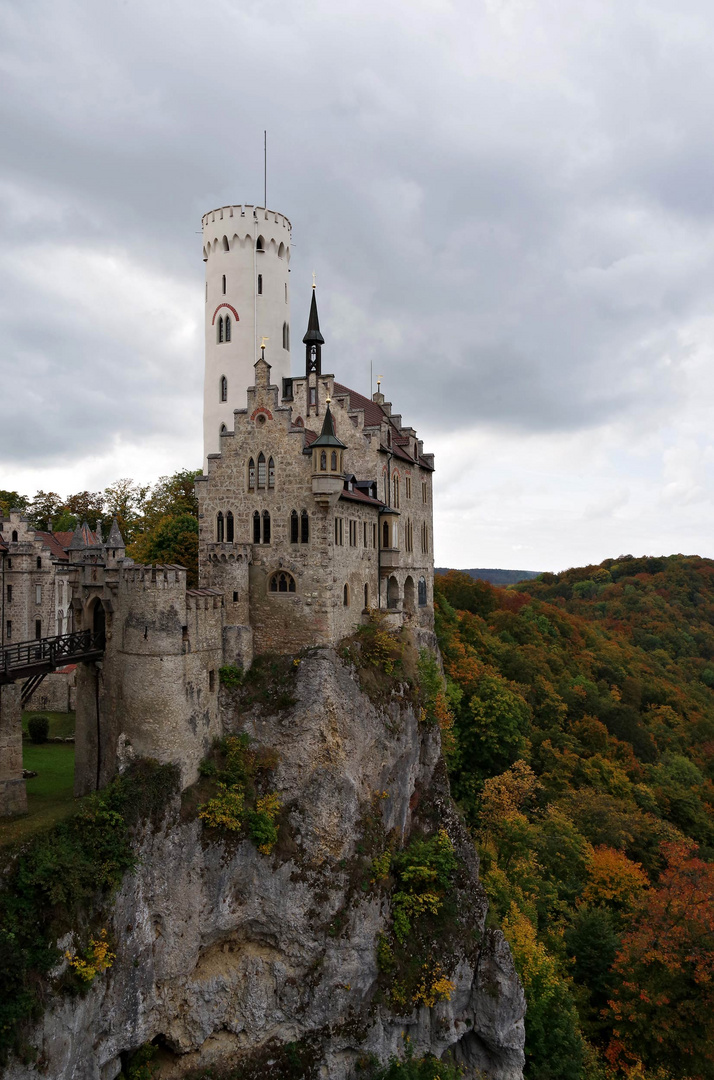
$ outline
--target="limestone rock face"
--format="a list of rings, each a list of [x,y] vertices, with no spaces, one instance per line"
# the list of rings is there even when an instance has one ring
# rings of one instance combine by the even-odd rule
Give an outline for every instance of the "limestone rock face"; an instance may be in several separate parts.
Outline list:
[[[112,910],[111,929],[117,944],[117,960],[84,997],[56,999],[33,1034],[45,1074],[59,1080],[113,1080],[121,1068],[120,1054],[155,1039],[161,1046],[161,1076],[179,1077],[204,1066],[248,1076],[270,1076],[275,1047],[290,1043],[309,1048],[311,1075],[338,1080],[353,1076],[357,1061],[372,1053],[382,1061],[401,1051],[406,1033],[416,1054],[449,1054],[475,1076],[480,1069],[496,1080],[521,1080],[526,1003],[501,932],[485,930],[486,901],[480,886],[475,852],[450,802],[437,729],[420,726],[412,706],[397,691],[378,707],[360,688],[356,674],[330,649],[320,649],[301,661],[292,684],[293,706],[268,714],[264,707],[238,712],[229,693],[223,695],[225,729],[248,732],[257,743],[279,751],[271,788],[279,792],[288,822],[273,855],[261,855],[250,841],[221,840],[194,818],[181,818],[178,802],[168,810],[162,831],[147,830],[140,840],[138,869],[126,878]],[[395,1013],[379,991],[376,940],[390,922],[387,896],[356,883],[353,871],[362,840],[364,811],[377,805],[384,827],[406,838],[427,806],[431,822],[447,829],[465,870],[463,947],[449,957],[448,976],[455,985],[450,1000]],[[38,1076],[41,1068],[13,1063],[4,1073],[9,1080]]]

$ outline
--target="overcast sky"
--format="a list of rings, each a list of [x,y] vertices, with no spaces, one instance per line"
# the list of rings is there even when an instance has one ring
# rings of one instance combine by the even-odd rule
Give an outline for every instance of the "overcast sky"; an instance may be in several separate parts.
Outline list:
[[[23,491],[100,489],[121,476],[145,480],[202,462],[203,313],[202,212],[227,203],[262,201],[262,132],[269,129],[268,205],[293,221],[292,336],[299,343],[306,322],[312,269],[317,271],[325,369],[366,393],[371,359],[387,397],[436,454],[435,553],[439,565],[556,570],[625,553],[714,553],[714,307],[714,10],[710,0],[263,0],[0,0],[0,487]]]

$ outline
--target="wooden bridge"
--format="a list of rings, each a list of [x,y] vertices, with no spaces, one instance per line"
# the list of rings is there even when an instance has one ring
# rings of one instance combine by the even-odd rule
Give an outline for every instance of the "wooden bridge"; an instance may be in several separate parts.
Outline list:
[[[52,637],[42,638],[1,647],[0,652],[0,685],[23,680],[21,699],[24,705],[48,673],[69,664],[97,660],[104,656],[105,634],[103,629],[93,631],[88,629]]]

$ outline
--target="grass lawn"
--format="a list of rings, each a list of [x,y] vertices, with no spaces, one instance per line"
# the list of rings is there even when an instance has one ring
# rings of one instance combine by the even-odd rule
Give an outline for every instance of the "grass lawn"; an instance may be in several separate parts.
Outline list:
[[[41,710],[23,712],[22,717],[22,728],[26,734],[28,730],[28,722],[31,716],[46,716],[49,721],[49,737],[66,737],[75,734],[75,712],[66,713],[52,712]],[[25,765],[26,768],[34,768],[34,766]]]
[[[37,771],[38,777],[27,780],[28,815],[11,819],[0,819],[0,846],[23,841],[43,829],[51,826],[70,814],[79,805],[73,794],[74,770],[74,744],[46,744],[36,745],[26,741],[23,745],[23,762],[26,769]],[[67,714],[54,714],[65,717]]]

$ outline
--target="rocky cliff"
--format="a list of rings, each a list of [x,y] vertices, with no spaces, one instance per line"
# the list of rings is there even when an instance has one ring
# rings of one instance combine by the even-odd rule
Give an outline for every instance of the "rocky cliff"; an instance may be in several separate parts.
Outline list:
[[[45,1074],[59,1080],[114,1080],[131,1051],[152,1040],[158,1046],[161,1077],[201,1076],[212,1065],[216,1076],[313,1076],[341,1080],[403,1051],[406,1034],[415,1053],[448,1054],[474,1076],[479,1069],[495,1080],[519,1080],[523,1068],[524,998],[502,934],[486,927],[486,906],[473,847],[450,802],[438,727],[419,723],[419,709],[406,686],[381,684],[367,693],[354,666],[329,649],[319,649],[295,663],[287,689],[273,699],[252,700],[240,689],[222,692],[226,732],[242,732],[271,754],[270,788],[282,801],[279,839],[270,854],[261,853],[251,840],[206,827],[195,812],[201,795],[176,796],[160,829],[146,827],[138,838],[139,862],[114,901],[109,929],[118,956],[110,970],[95,979],[86,995],[53,999],[31,1039],[41,1052],[37,1065],[10,1064],[4,1074],[10,1080]],[[386,868],[381,879],[370,869],[382,850],[402,850],[412,836],[426,838],[447,835],[456,862],[446,920],[414,919],[402,947],[392,935],[394,884]],[[415,975],[399,968],[401,956],[420,955],[427,983],[438,969],[441,992],[413,993]]]

